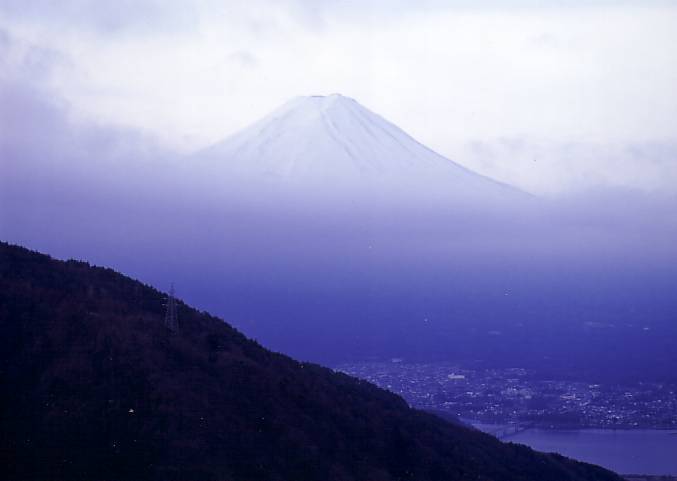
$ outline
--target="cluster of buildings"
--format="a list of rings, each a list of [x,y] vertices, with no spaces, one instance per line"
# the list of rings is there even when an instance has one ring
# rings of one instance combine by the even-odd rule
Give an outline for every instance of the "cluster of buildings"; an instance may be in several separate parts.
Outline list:
[[[399,359],[386,362],[366,362],[343,364],[337,370],[369,381],[402,396],[414,407],[445,412],[476,423],[495,424],[518,424],[531,427],[554,428],[642,428],[677,429],[677,385],[657,383],[611,384],[593,384],[581,381],[543,379],[523,368],[506,368],[500,369],[476,368],[450,363],[409,363]]]

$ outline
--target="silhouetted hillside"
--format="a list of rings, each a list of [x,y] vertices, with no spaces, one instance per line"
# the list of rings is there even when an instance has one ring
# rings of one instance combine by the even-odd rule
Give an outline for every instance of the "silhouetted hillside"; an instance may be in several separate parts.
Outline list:
[[[171,336],[163,326],[163,293],[110,270],[74,261],[62,262],[22,248],[0,243],[0,463],[0,479],[71,480],[309,480],[611,480],[621,479],[601,468],[535,452],[526,447],[502,443],[485,434],[445,422],[436,416],[410,409],[402,399],[372,385],[315,365],[302,363],[268,351],[218,319],[179,303],[180,336]]]

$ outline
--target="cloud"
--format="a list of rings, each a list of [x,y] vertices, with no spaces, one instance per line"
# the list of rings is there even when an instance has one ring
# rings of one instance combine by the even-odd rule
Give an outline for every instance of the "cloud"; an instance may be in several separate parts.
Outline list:
[[[563,142],[514,137],[508,138],[474,140],[448,148],[452,158],[463,159],[465,165],[476,171],[536,194],[559,195],[585,192],[602,186],[606,188],[635,189],[646,192],[665,193],[675,192],[677,184],[677,140],[616,143],[611,144],[588,142]]]
[[[228,60],[236,63],[243,67],[248,68],[255,68],[259,62],[256,56],[250,52],[245,50],[241,50],[232,53],[228,56]]]
[[[552,48],[556,48],[561,46],[561,42],[555,35],[548,33],[542,33],[531,37],[528,41],[528,45],[534,45],[546,49]]]
[[[0,169],[3,173],[0,182],[5,195],[39,199],[56,191],[65,192],[72,188],[81,188],[80,182],[85,178],[88,190],[98,183],[103,187],[114,184],[136,184],[135,175],[153,165],[169,162],[175,156],[160,146],[153,136],[138,130],[99,122],[74,113],[72,105],[55,92],[50,83],[54,72],[63,66],[64,58],[59,52],[13,39],[10,35],[0,30],[1,47],[10,55],[1,55],[0,93]],[[5,215],[9,207],[3,206]]]
[[[10,57],[19,54],[21,41],[60,59],[38,77],[53,97],[69,103],[69,115],[154,133],[166,146],[185,152],[199,149],[251,123],[294,95],[339,92],[349,95],[405,129],[423,143],[465,165],[539,193],[584,188],[596,183],[664,188],[672,177],[669,152],[677,137],[672,127],[677,121],[676,7],[664,2],[426,2],[412,6],[411,2],[311,2],[291,0],[282,2],[160,2],[145,0],[138,2],[91,3],[82,1],[48,2],[4,2],[0,9],[0,23],[13,38]],[[519,139],[531,147],[510,151],[494,139]],[[484,142],[488,158],[480,158],[469,144]],[[535,153],[543,160],[536,169],[522,160]],[[576,160],[565,159],[568,145],[576,145]],[[14,83],[32,84],[29,74]],[[36,53],[35,72],[41,61]]]
[[[86,0],[67,0],[56,2],[45,0],[6,0],[0,6],[0,14],[14,22],[29,24],[37,24],[55,29],[74,29],[104,35],[116,35],[134,33],[157,33],[158,30],[172,32],[193,26],[195,21],[195,11],[186,4],[179,8],[177,2],[167,2],[156,0],[117,0],[113,2],[93,2]]]

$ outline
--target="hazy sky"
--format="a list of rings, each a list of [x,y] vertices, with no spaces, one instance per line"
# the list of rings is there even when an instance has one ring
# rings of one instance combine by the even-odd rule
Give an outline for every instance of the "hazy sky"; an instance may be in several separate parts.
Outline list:
[[[650,1],[422,1],[210,1],[115,0],[106,2],[78,0],[5,0],[0,3],[0,79],[3,85],[22,83],[62,106],[72,118],[93,120],[97,123],[136,128],[154,135],[168,147],[185,153],[223,138],[265,114],[292,96],[339,92],[352,97],[402,127],[420,141],[470,168],[538,193],[563,192],[600,186],[636,188],[647,191],[677,191],[677,2]]]
[[[173,280],[182,299],[225,318],[274,349],[325,362],[330,355],[370,352],[388,358],[424,352],[447,352],[453,341],[475,356],[478,341],[488,352],[501,353],[474,332],[476,323],[502,322],[476,332],[502,331],[503,339],[524,340],[522,323],[554,330],[545,336],[567,362],[572,355],[568,339],[579,341],[585,321],[625,327],[590,349],[596,360],[632,337],[652,356],[674,335],[677,216],[677,2],[396,1],[279,1],[0,0],[0,238],[64,258],[74,257],[114,268],[165,290]],[[295,95],[343,93],[402,127],[417,139],[462,164],[535,193],[577,193],[554,201],[526,195],[519,203],[441,202],[425,177],[412,176],[416,191],[377,189],[369,195],[344,195],[335,204],[330,189],[315,189],[287,197],[253,182],[239,190],[201,168],[194,183],[185,170],[168,167],[179,154],[199,149],[249,124]]]

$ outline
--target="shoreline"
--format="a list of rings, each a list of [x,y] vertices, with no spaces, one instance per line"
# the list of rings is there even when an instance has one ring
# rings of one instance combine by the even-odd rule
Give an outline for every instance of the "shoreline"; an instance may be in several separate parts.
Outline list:
[[[588,431],[592,430],[603,431],[664,431],[671,435],[677,436],[677,426],[673,427],[632,426],[615,426],[617,427],[581,425],[583,426],[561,425],[547,425],[509,422],[487,422],[462,418],[458,419],[463,423],[474,427],[479,426],[495,426],[498,428],[507,428],[515,426],[519,429],[519,432],[536,429],[546,431]]]

